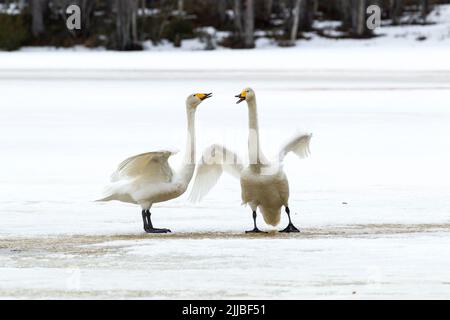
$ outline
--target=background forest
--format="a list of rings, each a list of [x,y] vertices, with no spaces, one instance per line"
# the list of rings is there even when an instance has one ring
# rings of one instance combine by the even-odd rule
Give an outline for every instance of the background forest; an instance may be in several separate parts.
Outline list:
[[[99,0],[0,0],[0,50],[15,50],[23,46],[43,46],[70,47],[76,45],[83,45],[90,48],[103,47],[114,50],[143,50],[143,43],[148,42],[156,46],[167,40],[178,48],[185,39],[199,39],[204,45],[204,49],[214,49],[218,46],[233,48],[253,48],[258,37],[272,38],[278,46],[293,46],[296,40],[304,38],[303,32],[313,32],[320,36],[330,38],[369,38],[374,36],[373,32],[366,27],[366,9],[368,5],[377,4],[382,8],[382,25],[428,24],[427,15],[436,4],[450,3],[450,0],[281,0],[115,0],[108,1]],[[67,14],[65,9],[72,4],[77,4],[81,9],[81,30],[70,31],[66,27]],[[320,22],[330,22],[325,29]]]

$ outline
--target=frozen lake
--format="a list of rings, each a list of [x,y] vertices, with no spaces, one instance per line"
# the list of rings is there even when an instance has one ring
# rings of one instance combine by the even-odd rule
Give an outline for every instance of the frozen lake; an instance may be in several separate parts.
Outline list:
[[[9,68],[2,61],[0,79],[0,165],[3,169],[0,178],[0,298],[356,298],[450,298],[450,138],[450,68],[432,68],[424,64],[414,71],[402,66],[396,70],[392,61],[387,69],[338,68],[300,67],[293,70],[257,67],[241,70],[230,60],[218,69],[196,67],[187,60],[188,69],[153,65],[142,71],[129,66],[107,69],[103,66],[83,69],[80,62],[72,70],[66,66],[17,69],[20,63]],[[188,203],[186,194],[178,199],[154,206],[152,217],[156,226],[170,228],[173,234],[150,235],[143,233],[139,207],[120,203],[95,203],[115,166],[127,156],[164,147],[178,148],[182,151],[173,159],[176,167],[184,150],[186,125],[184,99],[192,92],[214,92],[214,97],[204,102],[197,111],[198,154],[211,143],[220,142],[245,156],[247,133],[247,112],[245,104],[236,105],[234,96],[245,86],[252,86],[257,94],[263,148],[269,156],[297,130],[312,131],[311,157],[303,161],[289,155],[284,165],[291,187],[290,204],[294,222],[303,232],[291,235],[278,234],[259,220],[261,228],[272,232],[264,235],[245,235],[243,231],[252,227],[251,210],[240,205],[239,183],[226,175],[200,205]],[[279,230],[287,223],[284,215]]]

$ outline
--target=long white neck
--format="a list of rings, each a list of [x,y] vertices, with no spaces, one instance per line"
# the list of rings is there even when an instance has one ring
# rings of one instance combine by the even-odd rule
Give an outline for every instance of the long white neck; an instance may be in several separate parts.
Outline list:
[[[249,134],[248,141],[249,161],[250,165],[259,165],[265,162],[265,158],[261,151],[260,142],[258,120],[256,101],[256,97],[252,99],[247,101],[248,107]]]
[[[191,108],[187,105],[187,138],[186,145],[185,154],[182,167],[179,173],[178,178],[183,187],[183,192],[186,190],[189,183],[192,178],[195,169],[196,155],[196,147],[195,124],[195,108]]]

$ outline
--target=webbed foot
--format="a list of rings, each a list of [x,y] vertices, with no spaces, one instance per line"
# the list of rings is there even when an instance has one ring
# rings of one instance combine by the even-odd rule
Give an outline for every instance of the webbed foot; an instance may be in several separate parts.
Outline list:
[[[293,223],[289,223],[287,227],[284,229],[278,232],[290,233],[293,232],[297,232],[297,233],[301,231],[292,224]]]
[[[170,229],[162,228],[146,228],[144,229],[146,233],[171,233],[171,230]]]

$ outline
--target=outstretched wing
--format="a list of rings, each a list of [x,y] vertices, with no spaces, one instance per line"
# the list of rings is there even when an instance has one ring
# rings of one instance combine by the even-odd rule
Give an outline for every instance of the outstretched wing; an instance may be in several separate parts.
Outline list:
[[[204,150],[202,157],[198,165],[193,187],[189,197],[190,201],[195,202],[200,201],[217,183],[223,171],[224,171],[239,179],[243,167],[242,162],[236,154],[224,147],[219,145],[213,145]]]
[[[310,153],[310,150],[309,146],[311,138],[312,138],[312,134],[308,133],[298,133],[286,143],[279,153],[279,161],[282,162],[287,154],[291,152],[295,153],[298,157],[303,158],[307,157]]]
[[[121,163],[111,177],[111,181],[114,182],[125,179],[143,178],[146,180],[157,183],[158,182],[170,182],[173,176],[173,172],[168,162],[168,158],[175,152],[164,150],[161,151],[149,152],[141,154],[128,158]]]

